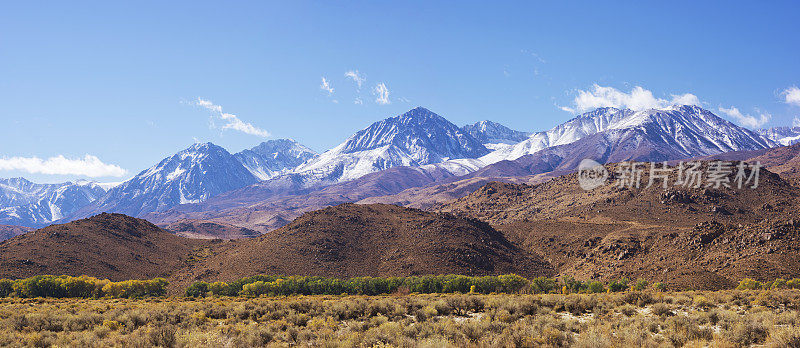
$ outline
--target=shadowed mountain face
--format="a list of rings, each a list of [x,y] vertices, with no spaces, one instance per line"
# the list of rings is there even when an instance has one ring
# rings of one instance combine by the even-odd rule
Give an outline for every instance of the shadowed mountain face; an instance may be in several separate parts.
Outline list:
[[[0,242],[11,238],[16,236],[21,235],[30,231],[34,229],[32,228],[20,226],[8,225],[0,225]]]
[[[357,276],[391,276],[450,273],[463,274],[489,274],[516,273],[530,276],[551,274],[549,266],[535,255],[520,250],[487,224],[446,214],[433,213],[389,205],[363,205],[345,204],[305,214],[288,225],[254,240],[241,240],[222,245],[209,257],[181,277],[188,279],[229,279],[255,274],[290,274],[346,277]]]
[[[179,237],[167,232],[144,220],[132,218],[121,214],[102,214],[87,218],[60,225],[54,225],[24,234],[0,243],[0,278],[17,278],[43,274],[80,276],[84,274],[114,280],[137,279],[168,276],[186,260],[193,249],[206,242]]]
[[[800,276],[800,225],[797,221],[800,190],[777,175],[762,169],[758,189],[708,188],[688,188],[672,186],[665,190],[660,185],[644,188],[650,177],[644,172],[642,188],[620,188],[612,184],[613,174],[607,184],[590,192],[579,188],[576,174],[565,175],[535,186],[500,183],[490,183],[471,194],[445,206],[441,210],[487,221],[526,250],[543,255],[562,274],[584,279],[643,278],[667,282],[682,288],[717,288],[730,286],[744,277],[763,279]],[[606,166],[613,173],[618,165]],[[728,177],[733,184],[735,173]]]

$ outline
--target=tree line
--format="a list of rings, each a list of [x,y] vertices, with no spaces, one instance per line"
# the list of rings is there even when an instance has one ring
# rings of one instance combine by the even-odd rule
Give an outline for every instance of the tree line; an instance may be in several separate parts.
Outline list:
[[[169,282],[163,278],[158,278],[147,280],[129,280],[114,282],[107,279],[99,279],[87,276],[76,277],[64,275],[59,276],[47,275],[40,275],[27,278],[14,280],[6,279],[0,279],[0,297],[7,297],[11,296],[24,298],[43,297],[68,298],[101,298],[105,297],[120,298],[134,298],[158,296],[165,296]]]
[[[402,277],[357,277],[345,279],[310,276],[288,276],[264,275],[242,278],[230,283],[220,282],[194,282],[184,293],[188,297],[223,296],[277,296],[301,294],[306,295],[376,295],[396,293],[583,293],[617,292],[628,290],[644,290],[651,287],[657,290],[666,290],[664,283],[656,283],[651,286],[646,280],[639,280],[632,282],[626,279],[615,280],[605,283],[595,281],[582,282],[569,277],[561,279],[542,277],[527,279],[514,274],[494,276],[433,275]]]
[[[557,278],[540,277],[529,279],[513,274],[494,276],[432,275],[401,277],[357,277],[344,279],[313,276],[260,275],[242,278],[231,282],[194,282],[185,291],[183,296],[192,297],[221,296],[245,296],[249,297],[264,296],[313,295],[379,295],[397,293],[535,293],[593,293],[654,290],[667,291],[665,283],[651,283],[642,279],[635,280],[621,279],[606,282],[577,280],[571,277]],[[118,282],[86,276],[75,277],[67,276],[40,275],[16,280],[0,279],[0,297],[18,297],[25,298],[44,297],[67,298],[135,298],[165,296],[169,282],[163,278],[144,280],[127,280]],[[749,278],[741,280],[737,287],[738,290],[800,289],[800,278],[788,280],[780,278],[773,281],[761,282]]]

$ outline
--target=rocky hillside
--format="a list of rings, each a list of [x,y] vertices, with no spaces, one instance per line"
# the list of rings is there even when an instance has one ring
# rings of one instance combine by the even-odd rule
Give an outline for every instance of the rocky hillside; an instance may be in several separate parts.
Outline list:
[[[247,238],[252,238],[262,235],[259,232],[246,228],[223,223],[199,220],[181,220],[163,226],[164,229],[179,236],[188,238],[201,239],[226,239],[224,240]]]
[[[388,205],[365,205],[345,204],[305,214],[286,226],[256,239],[230,242],[214,249],[213,254],[179,276],[184,281],[196,279],[214,280],[229,279],[256,274],[291,274],[345,277],[358,276],[391,276],[450,273],[465,274],[487,274],[516,273],[529,276],[552,274],[552,269],[536,255],[524,251],[509,242],[503,235],[484,223],[447,214],[434,213]]]
[[[608,180],[608,184],[588,192],[579,187],[576,174],[566,175],[538,185],[520,185],[504,183],[490,183],[471,194],[445,206],[442,210],[487,221],[528,251],[541,254],[552,263],[559,273],[585,279],[635,278],[640,277],[668,282],[681,287],[712,288],[729,286],[743,277],[765,278],[800,276],[800,226],[797,222],[800,190],[774,173],[762,169],[757,189],[715,188],[686,188],[676,185],[663,190],[658,180],[653,187],[632,188],[612,186],[613,174]],[[645,173],[642,178],[646,185],[650,177]],[[618,166],[606,166],[612,174]]]
[[[84,274],[114,280],[137,279],[169,276],[172,272],[189,259],[194,249],[206,242],[179,237],[167,232],[144,220],[132,218],[121,214],[101,214],[85,219],[77,220],[66,224],[54,225],[24,234],[0,243],[0,278],[18,278],[44,274],[80,276]]]

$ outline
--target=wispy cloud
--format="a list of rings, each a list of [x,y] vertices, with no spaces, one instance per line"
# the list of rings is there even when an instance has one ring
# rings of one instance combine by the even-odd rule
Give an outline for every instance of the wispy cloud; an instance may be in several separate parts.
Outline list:
[[[389,91],[385,84],[381,82],[376,85],[372,90],[372,92],[376,97],[375,102],[381,105],[386,105],[391,103],[389,96]]]
[[[796,106],[800,106],[800,90],[797,86],[794,86],[787,88],[780,93],[784,96],[784,102]]]
[[[793,127],[800,127],[800,118],[796,117],[794,117],[793,122]]]
[[[194,103],[195,104],[213,112],[214,112],[214,116],[224,121],[224,125],[221,127],[223,130],[228,129],[239,131],[244,133],[261,137],[267,137],[271,134],[265,130],[243,121],[233,114],[223,112],[222,107],[202,98],[198,97]]]
[[[75,175],[91,177],[122,177],[128,172],[119,166],[102,162],[98,157],[86,154],[83,158],[69,159],[61,155],[49,158],[45,160],[37,157],[8,157],[0,158],[0,171],[7,171],[16,170],[34,174],[61,175]]]
[[[540,63],[546,63],[546,60],[541,57],[538,53],[529,50],[523,49],[522,48],[521,53],[528,55],[532,57]]]
[[[676,104],[687,105],[700,105],[700,101],[698,97],[689,93],[677,95],[672,95],[670,100],[655,97],[651,91],[638,86],[633,88],[627,93],[612,87],[605,87],[594,84],[590,90],[580,90],[573,101],[573,106],[558,106],[562,110],[574,113],[587,111],[602,107],[628,108],[634,110],[641,110],[661,108]]]
[[[756,128],[760,127],[765,124],[771,119],[771,114],[757,110],[758,114],[759,115],[755,116],[748,114],[744,114],[737,108],[732,106],[729,108],[719,107],[718,110],[722,113],[734,119],[738,123],[744,126],[752,128]]]
[[[357,84],[357,88],[360,90],[362,86],[366,81],[366,77],[357,70],[350,70],[345,73],[344,76],[351,79]]]
[[[329,81],[324,77],[323,78],[322,76],[321,81],[320,89],[326,92],[330,95],[334,94],[334,90],[331,85]]]
[[[362,105],[363,104],[363,100],[359,97],[356,97],[354,101],[354,104],[358,105]]]

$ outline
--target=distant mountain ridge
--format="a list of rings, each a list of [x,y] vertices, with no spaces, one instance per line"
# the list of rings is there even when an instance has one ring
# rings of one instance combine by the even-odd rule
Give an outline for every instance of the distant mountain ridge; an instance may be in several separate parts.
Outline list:
[[[758,133],[782,145],[786,146],[795,144],[800,143],[800,127],[796,126],[790,127],[783,126],[785,127],[775,127],[767,129],[760,129]]]
[[[679,153],[688,157],[733,151],[752,150],[777,146],[777,143],[757,133],[729,122],[700,107],[688,105],[675,105],[667,108],[635,111],[629,109],[601,108],[580,115],[547,131],[535,133],[526,140],[508,148],[500,149],[479,159],[488,164],[504,160],[511,160],[555,146],[569,144],[594,134],[603,133],[609,143],[636,133],[654,143],[668,144],[671,152]]]
[[[9,179],[0,179],[0,224],[17,225],[31,227],[41,227],[53,221],[69,216],[76,211],[103,196],[107,192],[101,185],[93,182],[85,181],[68,182],[56,184],[39,184],[31,182],[23,178],[11,178]]]

